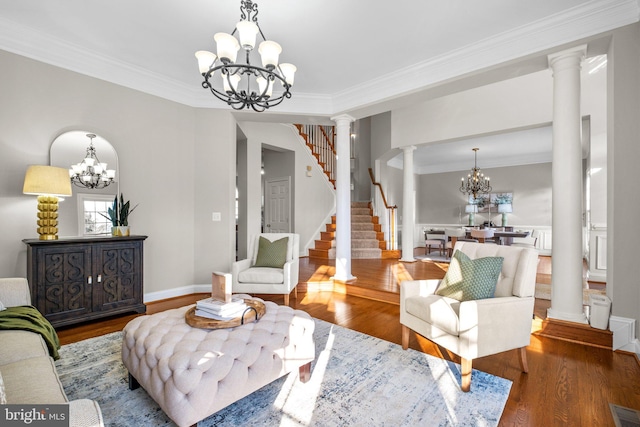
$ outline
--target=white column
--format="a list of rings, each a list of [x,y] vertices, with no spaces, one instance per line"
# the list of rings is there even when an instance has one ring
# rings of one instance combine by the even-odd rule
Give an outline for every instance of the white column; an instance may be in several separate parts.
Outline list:
[[[342,115],[331,118],[336,122],[336,151],[337,155],[336,170],[336,245],[335,276],[332,278],[337,281],[347,282],[356,279],[351,273],[351,208],[350,175],[350,123],[354,121],[353,117],[346,115]]]
[[[417,148],[414,146],[403,147],[403,202],[402,225],[402,256],[400,261],[405,262],[416,262],[413,254],[414,250],[414,244],[413,240],[415,224],[414,175],[413,151]]]
[[[582,177],[581,122],[580,104],[581,92],[580,69],[586,53],[586,44],[572,49],[553,54],[548,57],[554,80],[553,93],[552,172],[552,285],[551,306],[546,314],[551,318],[582,323],[587,323],[582,307],[583,295],[582,206],[582,196],[583,190]]]

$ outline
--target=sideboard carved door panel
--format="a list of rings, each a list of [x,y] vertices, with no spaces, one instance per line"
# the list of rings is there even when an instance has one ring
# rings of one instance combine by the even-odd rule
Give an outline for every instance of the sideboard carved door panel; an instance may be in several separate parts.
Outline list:
[[[36,283],[31,285],[37,287],[38,291],[32,303],[52,322],[66,319],[71,316],[81,316],[91,311],[91,290],[86,278],[89,274],[91,266],[91,250],[81,245],[72,245],[64,247],[47,247],[38,252],[36,264],[42,271],[38,274]]]
[[[128,236],[130,237],[66,238],[55,241],[23,240],[28,247],[27,258],[27,278],[31,288],[32,303],[56,327],[116,314],[134,311],[142,314],[147,310],[143,302],[143,242],[146,236]]]
[[[141,299],[140,288],[136,285],[140,280],[139,276],[142,268],[141,262],[140,247],[137,245],[113,243],[115,244],[103,244],[96,248],[93,261],[98,279],[99,287],[94,288],[94,310],[111,310],[122,307],[135,305]]]

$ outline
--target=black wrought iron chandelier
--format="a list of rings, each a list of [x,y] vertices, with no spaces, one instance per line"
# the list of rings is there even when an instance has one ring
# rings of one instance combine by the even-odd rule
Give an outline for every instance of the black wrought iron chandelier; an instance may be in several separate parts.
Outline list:
[[[477,152],[480,148],[473,148],[474,154],[474,166],[471,170],[471,172],[466,178],[466,183],[464,177],[461,178],[461,185],[459,190],[463,193],[470,195],[473,195],[474,201],[476,200],[479,193],[488,193],[492,190],[489,177],[485,177],[480,168],[477,167]]]
[[[199,51],[195,53],[199,66],[200,72],[204,78],[202,84],[203,88],[209,89],[217,98],[225,102],[234,109],[238,110],[251,108],[255,111],[260,112],[279,104],[286,98],[291,98],[290,88],[293,84],[296,67],[288,63],[278,64],[279,56],[282,50],[280,45],[273,41],[267,40],[258,24],[258,5],[250,0],[241,0],[240,10],[241,14],[241,19],[232,33],[215,33],[214,38],[217,49],[217,55],[208,51]],[[262,63],[262,67],[250,64],[250,55],[255,46],[258,32],[263,39],[258,48]],[[237,56],[241,46],[245,50],[246,63],[236,62]],[[284,92],[274,95],[274,84],[277,80],[281,83]],[[213,75],[220,69],[221,80],[216,84],[213,80]],[[237,30],[239,40],[233,37]]]
[[[111,169],[107,169],[107,163],[101,163],[97,157],[95,148],[93,144],[93,140],[96,136],[94,133],[85,135],[90,139],[90,143],[87,148],[86,155],[82,162],[72,165],[69,170],[71,182],[78,187],[94,189],[100,189],[106,187],[114,182],[115,174],[115,170]]]

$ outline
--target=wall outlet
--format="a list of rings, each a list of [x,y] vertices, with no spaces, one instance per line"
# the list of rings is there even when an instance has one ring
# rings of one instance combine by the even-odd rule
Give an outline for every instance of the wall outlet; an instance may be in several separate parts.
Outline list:
[[[212,221],[221,221],[221,213],[219,212],[213,212],[212,215]]]

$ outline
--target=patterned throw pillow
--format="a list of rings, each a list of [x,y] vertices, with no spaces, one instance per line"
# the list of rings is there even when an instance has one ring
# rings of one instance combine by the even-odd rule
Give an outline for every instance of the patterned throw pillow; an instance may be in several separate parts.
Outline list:
[[[288,241],[288,236],[272,242],[260,235],[259,241],[258,252],[254,267],[260,267],[283,268],[286,260]]]
[[[435,293],[437,295],[449,297],[461,301],[475,300],[479,299],[492,298],[502,269],[503,257],[487,257],[475,259],[471,259],[461,251],[457,250],[453,256],[448,270]]]

